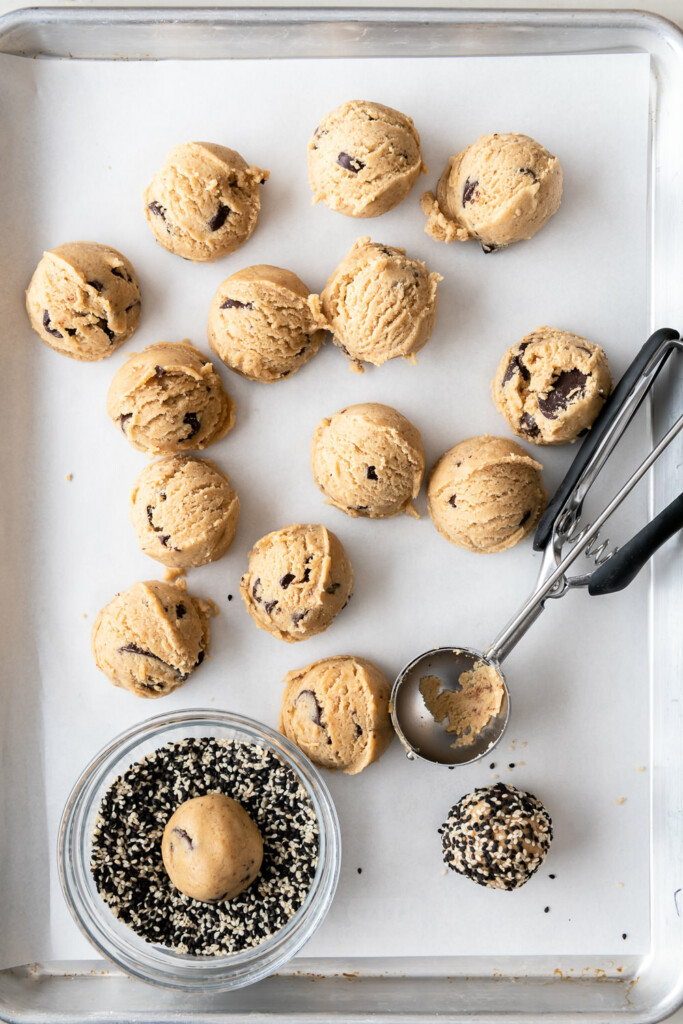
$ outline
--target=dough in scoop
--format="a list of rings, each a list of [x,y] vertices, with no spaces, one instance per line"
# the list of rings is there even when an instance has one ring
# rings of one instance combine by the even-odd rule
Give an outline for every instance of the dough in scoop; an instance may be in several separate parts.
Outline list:
[[[323,310],[334,336],[334,343],[360,368],[364,360],[379,366],[388,360],[400,356],[415,363],[415,356],[429,340],[434,327],[437,309],[437,284],[443,278],[438,274],[429,272],[425,264],[407,256],[405,250],[371,242],[369,236],[357,240],[349,253],[329,279],[321,297]]]
[[[352,568],[342,544],[335,534],[318,524],[294,524],[260,538],[249,554],[249,565],[240,582],[240,591],[247,610],[258,627],[289,643],[304,640],[327,629],[336,615],[346,604],[352,592],[354,580]]]
[[[212,261],[233,252],[249,238],[256,227],[260,209],[259,186],[269,178],[269,172],[250,165],[234,150],[212,143],[195,142],[176,146],[169,153],[159,172],[154,175],[144,195],[145,214],[158,242],[171,252],[191,261]]]
[[[327,498],[327,502],[352,517],[386,518],[405,512],[414,517],[419,517],[412,503],[419,493],[425,469],[425,454],[420,434],[416,427],[393,408],[377,403],[364,403],[344,408],[329,419],[323,419],[314,433],[311,449],[312,470],[317,485]]]
[[[228,479],[212,461],[181,454],[165,457],[147,466],[138,477],[131,494],[130,516],[143,552],[170,568],[181,569],[198,566],[218,560],[228,551],[235,537],[240,509],[239,500]]]
[[[365,218],[378,216],[393,208],[405,198],[425,168],[421,153],[419,136],[412,120],[402,113],[384,105],[367,101],[353,100],[333,110],[322,119],[308,144],[309,181],[314,195],[314,203],[321,201],[334,210],[348,216]]]
[[[232,899],[249,887],[259,873],[263,857],[263,842],[258,828],[241,804],[223,793],[211,793],[204,796],[187,800],[179,806],[166,824],[162,840],[162,859],[172,884],[190,898],[205,902],[213,902]]]
[[[394,733],[389,714],[389,700],[391,685],[382,672],[371,661],[351,656],[336,656],[317,661],[300,670],[290,672],[286,677],[279,726],[280,731],[291,740],[317,765],[330,769],[340,769],[348,774],[356,774],[378,759],[391,743]]]
[[[202,449],[225,435],[233,427],[235,416],[234,403],[225,391],[221,380],[212,364],[188,341],[180,343],[159,342],[130,357],[114,376],[107,396],[107,413],[134,448],[150,456]]]
[[[214,297],[209,314],[208,335],[210,347],[229,368],[251,380],[269,382],[287,377],[304,365],[319,349],[325,338],[327,324],[321,310],[320,301],[294,273],[274,266],[258,265],[236,272],[220,285]]]
[[[514,441],[485,435],[462,441],[444,454],[432,469],[428,482],[427,493],[430,516],[439,532],[451,543],[474,552],[491,553],[505,550],[519,543],[534,530],[544,510],[547,498],[541,479],[541,465],[533,459]]]
[[[545,326],[540,327],[507,350],[501,361],[492,385],[493,401],[514,434],[537,445],[556,445],[574,441],[589,430],[613,388],[607,357],[600,346],[572,333]]]
[[[559,160],[533,139],[525,135],[506,133],[484,135],[464,150],[451,158],[438,184],[436,194],[427,191],[422,198],[422,207],[428,219],[425,229],[433,238],[447,242],[477,239],[486,253],[532,237],[559,208],[562,194],[562,170]]]
[[[130,262],[114,248],[94,242],[74,242],[61,245],[43,255],[33,275],[26,294],[26,307],[32,328],[45,343],[62,354],[83,361],[97,361],[110,355],[135,331],[141,311],[140,290],[135,272]]]
[[[100,611],[92,628],[92,647],[97,666],[115,686],[122,687],[143,698],[158,698],[171,692],[186,682],[192,672],[199,667],[209,651],[210,637],[209,621],[212,609],[209,603],[188,594],[183,580],[175,584],[158,581],[137,582],[127,590],[119,594]]]

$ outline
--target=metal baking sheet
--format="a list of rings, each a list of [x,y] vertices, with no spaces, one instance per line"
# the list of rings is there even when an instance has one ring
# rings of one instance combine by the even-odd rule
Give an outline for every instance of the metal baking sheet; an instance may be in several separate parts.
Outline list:
[[[651,752],[643,729],[638,729],[638,759],[647,761],[651,831],[641,815],[632,843],[644,851],[651,843],[651,882],[648,935],[624,955],[595,956],[587,944],[585,955],[553,954],[551,929],[547,954],[518,955],[500,940],[492,914],[491,953],[471,956],[459,945],[459,956],[420,956],[420,940],[402,936],[404,956],[390,958],[345,956],[295,960],[285,975],[230,997],[212,997],[203,1003],[154,991],[101,973],[104,965],[44,964],[0,975],[0,1007],[7,1019],[34,1019],[59,1013],[61,1019],[99,1019],[113,1008],[119,1018],[217,1015],[225,1019],[242,1019],[247,1012],[295,1020],[307,1013],[311,1019],[394,1018],[399,1012],[409,1019],[488,1017],[514,1014],[524,1021],[540,1012],[559,1020],[579,1014],[612,1014],[627,1019],[652,1019],[676,1005],[678,984],[675,828],[680,760],[675,682],[680,678],[680,562],[669,555],[658,560],[649,596],[652,611],[651,632],[631,654],[645,685],[650,661]],[[329,57],[399,59],[428,56],[459,57],[555,53],[643,51],[650,54],[651,88],[650,172],[647,237],[642,263],[651,273],[647,313],[642,314],[643,325],[679,324],[681,311],[675,283],[682,257],[669,222],[679,201],[673,111],[680,93],[679,35],[659,20],[636,15],[580,16],[497,14],[489,18],[470,12],[395,12],[388,23],[381,12],[173,12],[172,22],[164,12],[49,12],[8,15],[0,25],[4,52],[92,58]],[[675,494],[675,451],[654,478],[654,498],[657,509]],[[518,560],[502,572],[509,608],[522,595],[533,566],[520,578]],[[547,657],[563,619],[554,612],[547,634],[524,649],[524,658]],[[661,387],[653,410],[655,433],[675,403],[676,378]],[[609,631],[611,611],[591,607],[585,611],[594,644]],[[51,563],[41,612],[50,618],[49,600],[59,592],[60,560]],[[488,779],[474,773],[466,782],[443,786],[445,811],[452,796]],[[478,644],[500,623],[480,624],[475,618],[464,627]],[[354,547],[349,526],[320,512],[320,517]],[[318,656],[308,647],[288,656],[288,668]],[[647,581],[623,609],[626,618],[633,615],[633,600],[648,601]],[[421,252],[437,270],[439,252],[424,239]],[[334,782],[334,797],[346,805],[352,791]],[[613,697],[603,689],[595,697],[606,715]],[[383,370],[383,400],[390,401],[391,376]],[[41,381],[40,392],[54,415],[49,399],[50,382]],[[7,608],[21,631],[22,607]],[[97,538],[90,537],[88,552],[97,565]],[[551,470],[550,487],[560,478],[562,459]],[[442,435],[435,431],[428,447],[436,454]],[[412,766],[396,763],[400,783]],[[523,660],[511,664],[510,673],[521,675]],[[575,675],[568,667],[562,678],[569,687]],[[374,236],[383,231],[384,221],[369,226]],[[534,774],[512,779],[533,786]],[[125,522],[116,535],[131,542]],[[372,797],[369,773],[366,788],[354,791]],[[604,292],[618,302],[618,287]],[[412,803],[403,801],[402,813],[409,816]],[[226,447],[225,462],[230,472],[233,460]],[[495,419],[485,427],[503,432]],[[348,237],[365,232],[352,225]],[[574,769],[566,765],[567,788]],[[255,713],[247,702],[239,710]],[[596,271],[603,261],[594,255]]]

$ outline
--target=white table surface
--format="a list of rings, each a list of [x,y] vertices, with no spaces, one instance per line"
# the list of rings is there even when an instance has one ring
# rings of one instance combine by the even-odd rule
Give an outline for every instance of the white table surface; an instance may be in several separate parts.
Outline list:
[[[431,0],[427,3],[420,3],[416,0],[399,0],[390,7],[406,7],[483,8],[496,9],[513,7],[520,9],[528,9],[544,7],[559,9],[567,8],[584,10],[599,9],[623,9],[646,10],[665,17],[683,29],[683,0],[648,0],[647,4],[630,4],[620,0],[603,0],[599,4],[586,0],[563,0],[552,2],[540,0],[488,0],[484,3],[462,0]],[[390,5],[379,3],[370,3],[360,0],[330,0],[324,5],[311,0],[270,0],[266,3],[257,3],[252,0],[240,0],[233,6],[250,7],[262,6],[285,7],[291,6],[310,7],[322,6],[355,7],[375,6],[381,7]],[[82,6],[102,6],[105,2],[111,6],[128,6],[119,0],[35,0],[36,5],[73,7]],[[134,0],[134,6],[232,6],[227,4],[217,4],[208,2],[192,4],[192,0]],[[0,0],[0,14],[16,9],[19,5],[11,0]],[[683,1008],[669,1018],[670,1024],[683,1024]]]

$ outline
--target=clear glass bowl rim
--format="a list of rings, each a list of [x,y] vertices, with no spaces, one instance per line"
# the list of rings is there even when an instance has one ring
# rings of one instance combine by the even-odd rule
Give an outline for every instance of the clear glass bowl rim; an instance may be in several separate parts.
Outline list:
[[[341,860],[341,838],[336,810],[321,774],[291,741],[264,724],[238,714],[212,709],[198,708],[157,715],[131,727],[113,738],[89,763],[76,782],[63,810],[58,839],[59,876],[65,900],[79,928],[98,951],[124,972],[150,984],[188,991],[227,991],[249,985],[277,971],[292,958],[317,929],[329,910],[338,882]],[[113,774],[118,775],[153,748],[149,745],[158,738],[157,748],[174,741],[167,733],[178,732],[177,740],[198,735],[212,735],[226,729],[225,739],[236,733],[242,734],[241,740],[272,749],[301,779],[318,819],[320,848],[316,873],[304,904],[276,935],[250,950],[222,957],[195,957],[163,951],[146,942],[126,927],[122,936],[115,929],[116,919],[101,898],[94,894],[89,862],[92,814],[103,795],[105,781]],[[144,744],[145,749],[135,756],[133,752]]]

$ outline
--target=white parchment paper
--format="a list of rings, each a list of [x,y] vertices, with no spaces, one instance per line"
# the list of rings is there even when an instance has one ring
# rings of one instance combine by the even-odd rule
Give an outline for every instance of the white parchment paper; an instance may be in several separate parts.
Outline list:
[[[646,223],[648,59],[632,55],[533,58],[107,63],[0,59],[0,209],[3,480],[2,613],[4,644],[0,721],[0,966],[93,955],[65,908],[57,877],[56,834],[64,801],[83,766],[117,731],[162,710],[214,704],[276,724],[284,673],[323,656],[352,652],[375,659],[390,677],[423,648],[454,642],[484,648],[530,590],[539,564],[529,542],[503,555],[476,556],[450,546],[435,532],[420,498],[421,520],[353,521],[324,505],[307,465],[310,437],[320,418],[351,402],[375,400],[395,406],[422,430],[429,463],[467,435],[508,432],[490,400],[489,384],[504,349],[541,323],[571,329],[603,345],[617,377],[647,336]],[[361,777],[327,776],[341,819],[344,852],[341,882],[331,913],[304,953],[320,957],[643,952],[648,946],[648,772],[648,650],[645,632],[646,575],[623,594],[599,600],[574,592],[547,610],[506,664],[514,710],[505,740],[486,762],[454,771],[408,762],[397,743]],[[263,261],[293,269],[317,292],[356,238],[363,234],[406,249],[443,275],[437,329],[415,368],[398,360],[357,377],[331,344],[290,380],[267,386],[221,372],[237,406],[237,427],[206,453],[230,474],[242,501],[237,542],[221,562],[189,573],[189,590],[216,601],[211,661],[173,696],[147,703],[111,686],[93,665],[89,633],[99,608],[136,580],[162,577],[163,569],[140,553],[128,517],[128,493],[145,462],[106,418],[105,397],[112,375],[129,354],[157,340],[189,338],[207,353],[206,322],[213,291],[234,270]],[[533,241],[485,257],[474,244],[440,245],[424,235],[419,193],[434,185],[448,157],[483,133],[497,130],[529,133],[561,157],[566,179],[562,209]],[[214,265],[191,265],[158,248],[143,218],[141,193],[172,144],[195,139],[223,142],[270,171],[258,231],[243,249]],[[378,220],[358,222],[310,205],[305,145],[321,114],[353,96],[378,99],[415,117],[430,172],[401,206]],[[109,242],[130,257],[142,281],[143,315],[137,335],[109,360],[93,365],[66,360],[40,343],[27,326],[22,293],[43,250],[77,238]],[[263,533],[295,521],[323,522],[341,536],[357,575],[355,598],[326,633],[293,647],[257,631],[237,595],[249,548]],[[514,894],[485,890],[443,869],[437,828],[462,793],[499,778],[537,793],[553,816],[556,837],[544,870]],[[574,455],[572,449],[536,450],[551,493]],[[646,518],[646,490],[641,486],[612,532],[622,540]],[[645,419],[640,417],[619,461],[634,462],[647,443]]]

